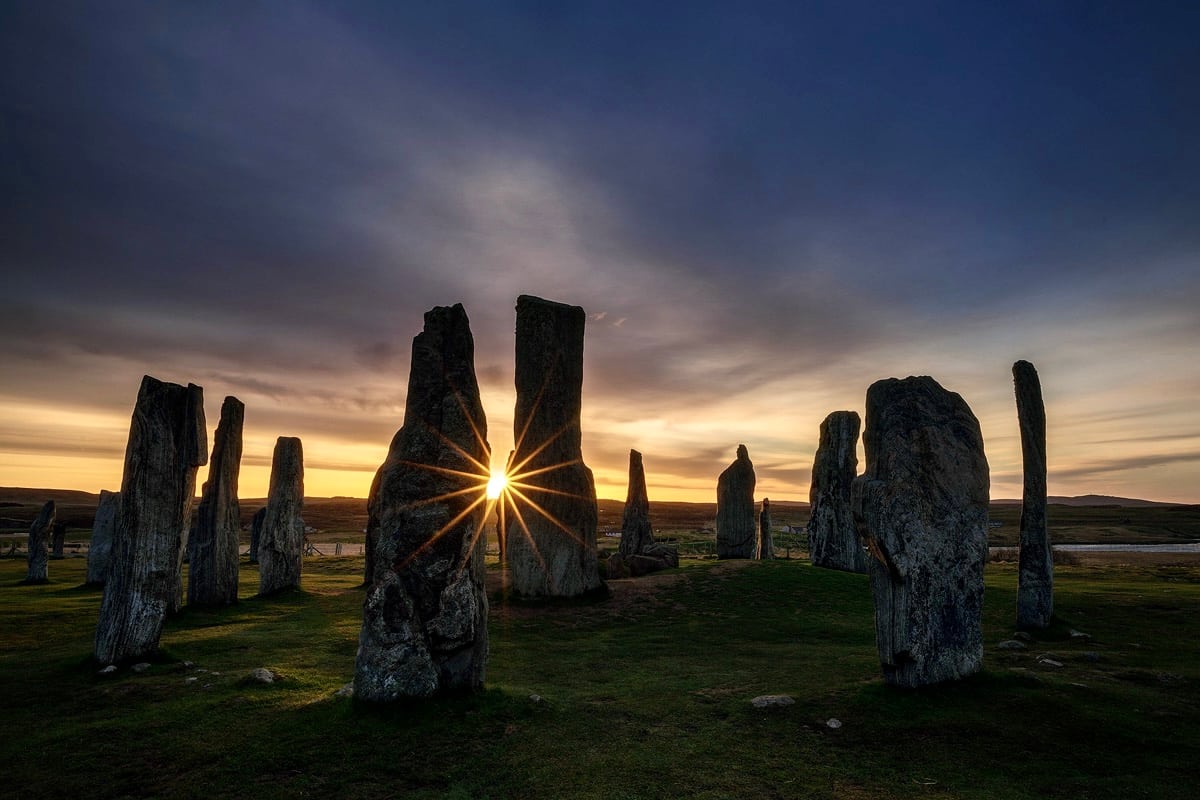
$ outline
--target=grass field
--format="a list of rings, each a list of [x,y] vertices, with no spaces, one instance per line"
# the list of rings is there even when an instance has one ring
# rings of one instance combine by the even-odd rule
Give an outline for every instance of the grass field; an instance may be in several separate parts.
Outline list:
[[[708,798],[749,797],[1191,798],[1200,747],[1200,567],[1058,569],[1057,625],[1023,652],[1000,651],[995,644],[1011,636],[1016,574],[1011,565],[988,565],[985,611],[986,670],[969,680],[914,692],[889,689],[879,679],[866,577],[815,569],[804,563],[685,561],[683,568],[639,580],[614,581],[609,599],[584,605],[523,603],[504,599],[501,573],[492,568],[491,650],[487,687],[482,694],[380,709],[334,696],[352,677],[361,605],[360,558],[307,560],[303,590],[268,599],[253,599],[258,574],[244,564],[241,603],[220,612],[187,611],[167,624],[161,657],[144,673],[99,677],[88,656],[101,592],[83,588],[84,559],[52,561],[50,585],[22,586],[24,559],[0,559],[0,758],[5,796],[16,797]],[[759,711],[748,702],[759,694],[794,696],[794,706]],[[268,686],[246,680],[256,666],[276,670],[284,679]],[[1061,667],[1038,663],[1048,653]],[[1071,639],[1072,627],[1092,636]]]

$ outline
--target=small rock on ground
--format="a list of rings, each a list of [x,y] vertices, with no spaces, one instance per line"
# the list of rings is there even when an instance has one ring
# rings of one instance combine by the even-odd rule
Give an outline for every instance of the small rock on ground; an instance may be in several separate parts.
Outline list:
[[[132,671],[136,673],[142,673],[150,669],[151,664],[147,662],[140,662],[135,664],[131,667]]]
[[[1038,658],[1038,663],[1046,666],[1053,667],[1062,667],[1063,663],[1054,659],[1043,656],[1043,657]]]
[[[334,696],[338,698],[349,698],[354,696],[353,682],[349,682],[344,685],[334,692]]]
[[[1033,638],[1031,634],[1025,631],[1019,631],[1014,634],[1013,638],[1025,642],[1030,642]]]
[[[1011,639],[1000,642],[997,646],[999,649],[1006,650],[1023,650],[1027,649],[1027,645],[1022,641],[1015,639]]]
[[[111,665],[111,664],[98,671],[97,675],[109,675],[115,673],[118,669],[116,665]]]
[[[826,723],[827,727],[831,729],[838,729],[842,727],[842,722],[836,718],[830,718]]]
[[[275,682],[278,678],[278,674],[266,668],[256,668],[251,673],[251,678],[259,683],[270,684]]]
[[[785,695],[762,695],[754,698],[750,701],[753,706],[757,708],[782,707],[793,705],[795,701],[791,696]]]

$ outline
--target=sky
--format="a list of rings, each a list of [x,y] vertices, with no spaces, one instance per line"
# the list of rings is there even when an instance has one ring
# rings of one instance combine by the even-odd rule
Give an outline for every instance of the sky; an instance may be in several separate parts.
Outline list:
[[[489,437],[498,466],[512,446],[515,298],[528,293],[586,309],[583,449],[601,497],[624,499],[630,447],[643,451],[651,499],[714,501],[716,478],[744,442],[756,467],[759,497],[806,501],[820,422],[831,410],[863,410],[867,387],[878,379],[928,374],[965,399],[981,422],[995,499],[1021,497],[1022,468],[1010,365],[1025,358],[1039,369],[1047,411],[1050,494],[1095,493],[1197,503],[1200,492],[1200,4],[1159,2],[584,2],[398,2],[0,3],[0,486],[118,489],[132,406],[142,374],[204,387],[210,437],[227,393],[246,403],[242,497],[264,497],[276,436],[304,439],[307,494],[365,496],[403,414],[411,343],[429,307],[463,302],[471,321]]]

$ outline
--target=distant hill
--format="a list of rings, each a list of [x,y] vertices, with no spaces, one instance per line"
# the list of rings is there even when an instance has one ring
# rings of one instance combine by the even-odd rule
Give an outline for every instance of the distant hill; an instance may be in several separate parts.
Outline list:
[[[9,502],[42,504],[49,500],[53,500],[57,503],[86,504],[97,504],[99,500],[99,494],[76,490],[47,489],[12,487],[0,487],[0,500]]]
[[[1163,502],[1103,495],[1088,494],[1079,496],[1048,496],[1047,500],[1048,504],[1081,507],[1115,506],[1120,507],[1171,507],[1185,505],[1179,503]],[[994,505],[1020,505],[1022,501],[1018,499],[994,499],[990,502]]]

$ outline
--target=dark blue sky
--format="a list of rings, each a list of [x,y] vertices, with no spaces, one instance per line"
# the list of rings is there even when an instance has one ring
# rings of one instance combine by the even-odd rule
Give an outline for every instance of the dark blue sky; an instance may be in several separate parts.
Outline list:
[[[31,406],[125,418],[141,373],[206,385],[213,410],[225,392],[239,395],[266,443],[278,432],[304,435],[311,461],[335,472],[373,471],[400,419],[410,341],[429,306],[463,301],[471,317],[496,449],[511,435],[512,304],[523,291],[585,306],[589,310],[586,457],[617,476],[629,446],[672,465],[661,486],[699,492],[745,440],[770,492],[803,497],[819,420],[836,407],[860,408],[867,384],[890,374],[930,373],[966,397],[983,421],[998,494],[1010,494],[1019,475],[1008,368],[1017,357],[1035,361],[1047,390],[1063,492],[1096,490],[1193,499],[1200,468],[1199,369],[1192,361],[1200,314],[1200,6],[1180,3],[569,3],[148,3],[0,3],[0,258],[6,278],[0,472],[5,482],[27,457],[68,457],[77,438],[119,462],[124,433],[55,429],[20,415]],[[1086,443],[1116,436],[1133,441],[1115,453]]]

